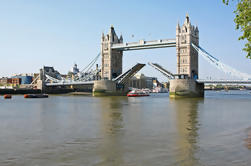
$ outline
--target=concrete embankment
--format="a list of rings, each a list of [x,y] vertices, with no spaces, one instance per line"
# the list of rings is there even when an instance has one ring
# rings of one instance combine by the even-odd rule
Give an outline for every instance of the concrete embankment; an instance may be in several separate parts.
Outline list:
[[[92,93],[93,91],[93,96],[125,96],[127,93],[128,92],[128,88],[121,89],[117,89],[116,83],[114,81],[108,80],[97,80],[95,81],[94,82],[93,90]]]

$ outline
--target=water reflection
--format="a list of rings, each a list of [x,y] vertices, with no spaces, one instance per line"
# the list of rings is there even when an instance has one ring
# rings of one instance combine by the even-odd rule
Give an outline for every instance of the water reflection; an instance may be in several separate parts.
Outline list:
[[[125,115],[128,108],[124,104],[136,103],[138,102],[129,100],[126,98],[111,97],[107,98],[101,98],[99,104],[101,112],[101,131],[104,138],[101,145],[99,147],[100,160],[97,165],[123,165],[129,161],[127,160],[128,152],[126,149],[130,143],[127,139],[131,139],[137,137],[140,139],[136,147],[143,149],[140,144],[155,140],[157,141],[161,140],[165,137],[169,147],[172,147],[175,152],[170,149],[166,149],[163,147],[159,147],[155,152],[166,152],[166,157],[171,157],[166,165],[174,164],[177,165],[201,165],[196,155],[198,148],[197,142],[199,138],[198,131],[200,126],[198,118],[198,111],[199,103],[203,102],[203,99],[189,99],[169,100],[168,98],[162,101],[167,102],[166,107],[168,112],[174,112],[169,114],[172,117],[168,117],[174,123],[165,129],[160,129],[151,133],[146,134],[147,127],[153,128],[157,127],[158,123],[155,119],[158,113],[162,113],[162,121],[166,115],[164,111],[156,112],[153,105],[148,105],[148,108],[143,109],[142,116],[149,115],[150,111],[153,113],[151,119],[146,118],[149,124],[156,125],[156,126],[150,126],[140,127],[137,136],[131,136],[125,135],[125,126],[128,126],[128,120],[125,120]],[[171,137],[164,132],[171,130],[172,126],[174,127],[175,135],[174,141],[170,140]],[[158,142],[152,142],[152,145],[148,145],[151,151],[155,151],[153,148],[157,148]],[[155,154],[145,153],[152,157],[160,158],[164,157],[163,154]],[[138,154],[139,158],[147,160],[145,157]],[[140,124],[142,117],[141,117],[136,124]],[[136,149],[130,153],[136,154],[137,150]],[[177,145],[169,145],[172,141]],[[159,162],[164,162],[165,158]],[[173,154],[170,156],[169,151]],[[147,136],[146,138],[141,136]]]
[[[127,98],[119,97],[107,97],[105,98],[101,98],[100,102],[99,102],[101,113],[101,122],[103,133],[109,136],[111,135],[115,135],[117,132],[121,132],[123,128],[123,117],[122,113],[123,109],[122,110],[123,105],[123,101]]]
[[[197,141],[199,138],[198,132],[200,125],[198,119],[198,107],[200,102],[203,102],[203,99],[199,99],[196,98],[192,99],[170,99],[170,103],[172,106],[175,112],[176,116],[176,130],[178,135],[176,141],[176,145],[178,150],[177,157],[177,163],[175,164],[182,165],[200,165],[198,160],[196,157],[196,153],[198,148]]]
[[[247,130],[247,134],[246,145],[248,149],[251,149],[251,128],[248,128]]]
[[[250,101],[251,97],[243,99],[236,95],[224,95],[223,98],[219,92],[209,92],[211,96],[204,99],[186,99],[172,100],[165,94],[153,94],[149,97],[136,98],[118,97],[107,97],[99,98],[93,97],[53,96],[48,99],[42,100],[24,100],[22,96],[18,97],[10,102],[1,103],[0,114],[0,129],[1,133],[0,140],[0,165],[8,166],[21,165],[33,166],[34,165],[78,165],[109,166],[114,165],[118,166],[139,165],[150,166],[154,165],[169,166],[177,165],[181,166],[190,165],[196,166],[207,165],[250,165],[251,144],[250,119],[251,115],[250,108]]]
[[[105,98],[100,98],[99,107],[100,105],[101,115],[101,132],[103,136],[104,137],[101,145],[100,146],[100,151],[101,161],[96,165],[101,165],[103,166],[108,165],[112,165],[117,166],[122,164],[123,162],[123,157],[122,140],[124,124],[123,117],[123,102],[128,99],[124,97],[107,97]]]

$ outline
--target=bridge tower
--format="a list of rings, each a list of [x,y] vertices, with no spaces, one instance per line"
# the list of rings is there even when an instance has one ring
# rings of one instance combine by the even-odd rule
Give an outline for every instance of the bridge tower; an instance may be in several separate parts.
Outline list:
[[[170,80],[169,92],[169,96],[172,98],[181,97],[203,97],[204,95],[204,85],[205,84],[196,82],[196,79],[198,79],[198,52],[192,47],[192,43],[197,46],[199,45],[199,31],[197,25],[196,27],[192,25],[191,24],[188,14],[186,17],[184,24],[181,26],[178,24],[176,28],[176,42],[177,64],[177,74],[178,74],[175,79]]]
[[[45,77],[44,66],[41,70],[40,68],[39,77],[37,81],[37,89],[40,89],[42,91],[40,92],[45,92],[46,90],[45,81]]]
[[[122,34],[119,39],[116,33],[113,26],[111,26],[108,34],[106,35],[102,34],[101,43],[101,55],[102,59],[101,74],[102,79],[111,80],[121,74],[122,74],[122,65],[123,51],[117,50],[112,50],[112,45],[116,43],[123,43],[123,39]]]
[[[191,43],[192,43],[198,46],[199,44],[199,31],[197,25],[196,27],[192,25],[191,24],[188,14],[187,13],[186,18],[186,19],[183,25],[181,27],[178,23],[176,29],[176,42],[177,62],[177,73],[180,74],[187,74],[189,78],[192,78],[197,79],[198,77],[198,52],[192,47]]]

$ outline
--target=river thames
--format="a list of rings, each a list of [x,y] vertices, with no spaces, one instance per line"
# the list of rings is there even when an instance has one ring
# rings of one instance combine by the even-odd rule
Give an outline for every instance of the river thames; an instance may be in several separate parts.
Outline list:
[[[149,97],[130,98],[126,97],[103,97],[81,96],[51,96],[46,99],[25,99],[21,96],[15,96],[10,100],[4,100],[1,96],[0,103],[0,166],[125,166],[192,166],[216,166],[221,165],[234,166],[251,165],[251,91],[206,91],[204,99],[169,99],[168,94],[153,94]]]

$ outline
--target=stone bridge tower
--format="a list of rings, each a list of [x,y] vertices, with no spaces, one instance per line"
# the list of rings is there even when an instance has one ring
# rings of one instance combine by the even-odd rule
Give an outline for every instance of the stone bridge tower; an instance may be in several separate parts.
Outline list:
[[[181,26],[178,24],[176,28],[176,42],[177,62],[177,73],[180,74],[187,74],[189,78],[192,78],[197,79],[198,77],[198,52],[192,47],[191,43],[192,43],[198,46],[199,44],[199,31],[197,25],[195,28],[191,23],[188,15],[186,15],[186,19],[183,25]]]
[[[106,79],[111,80],[121,74],[122,74],[122,65],[123,51],[117,50],[112,50],[112,45],[115,43],[123,43],[123,41],[122,34],[119,39],[118,36],[116,34],[113,26],[111,26],[111,27],[108,34],[106,35],[102,34],[101,45],[101,55],[102,59],[101,74],[102,79]]]

